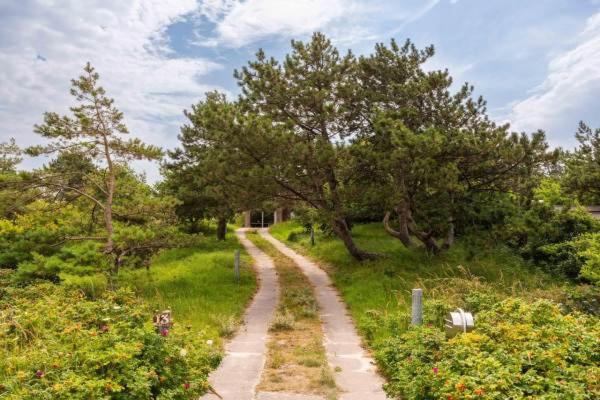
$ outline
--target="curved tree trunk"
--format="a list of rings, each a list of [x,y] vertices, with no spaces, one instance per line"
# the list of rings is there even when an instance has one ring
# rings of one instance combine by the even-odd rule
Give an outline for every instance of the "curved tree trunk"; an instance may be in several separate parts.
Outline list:
[[[422,242],[428,252],[435,254],[437,254],[440,252],[440,248],[435,240],[432,232],[426,232],[419,229],[411,215],[409,210],[409,212],[407,215],[407,221],[409,221],[408,228],[410,233],[412,234]]]
[[[217,236],[217,240],[218,240],[222,241],[226,239],[226,237],[227,219],[223,217],[219,217],[218,219],[217,226],[217,230],[216,234]]]
[[[399,212],[400,222],[400,226],[399,231],[393,229],[389,223],[391,212],[387,211],[385,215],[383,221],[384,228],[388,234],[398,239],[407,247],[412,247],[413,245],[408,228],[408,225],[405,214]]]
[[[360,261],[376,259],[380,255],[373,253],[367,252],[360,249],[355,243],[352,237],[346,221],[342,218],[337,218],[332,221],[332,228],[334,232],[343,242],[346,248],[351,255],[356,259]]]
[[[433,254],[437,254],[440,252],[440,248],[434,238],[432,232],[424,232],[414,228],[410,228],[411,233],[421,241],[425,247],[428,252]]]

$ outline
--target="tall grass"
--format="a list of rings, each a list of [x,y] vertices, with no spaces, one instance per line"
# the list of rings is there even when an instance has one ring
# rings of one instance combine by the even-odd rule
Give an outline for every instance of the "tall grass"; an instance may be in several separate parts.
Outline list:
[[[199,247],[188,249],[174,249],[166,251],[157,257],[149,270],[124,271],[119,278],[121,284],[130,286],[146,300],[155,309],[171,308],[176,324],[187,326],[211,339],[219,341],[219,337],[231,334],[231,320],[240,320],[246,306],[256,289],[256,282],[251,260],[244,251],[233,234],[229,234],[226,241],[219,242],[211,236],[207,236]],[[242,248],[241,276],[239,284],[235,281],[233,269],[234,251]],[[227,329],[227,334],[222,333]]]
[[[134,270],[122,268],[116,280],[120,287],[130,287],[149,304],[152,309],[159,310],[170,309],[177,327],[188,328],[219,344],[222,337],[232,336],[247,305],[256,289],[256,281],[251,258],[247,255],[235,236],[230,230],[225,241],[216,241],[213,227],[206,225],[203,239],[197,247],[166,250],[153,259],[149,270],[142,269]],[[85,276],[65,275],[61,275],[63,284],[84,291],[90,298],[98,298],[107,288],[107,280],[105,275]],[[233,267],[235,249],[241,249],[241,271],[239,284],[235,281]]]

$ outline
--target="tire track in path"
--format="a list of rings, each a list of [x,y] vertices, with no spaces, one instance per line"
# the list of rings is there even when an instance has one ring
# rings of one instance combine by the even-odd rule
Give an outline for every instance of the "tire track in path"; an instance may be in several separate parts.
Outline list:
[[[245,314],[243,324],[234,338],[225,345],[225,356],[218,369],[212,372],[208,380],[213,388],[226,400],[253,400],[255,396],[255,389],[258,383],[265,364],[269,324],[272,318],[279,299],[279,286],[276,271],[272,259],[256,247],[251,241],[246,238],[246,229],[239,229],[235,232],[241,243],[254,260],[259,288]],[[218,400],[217,396],[209,393],[200,398],[206,400]]]

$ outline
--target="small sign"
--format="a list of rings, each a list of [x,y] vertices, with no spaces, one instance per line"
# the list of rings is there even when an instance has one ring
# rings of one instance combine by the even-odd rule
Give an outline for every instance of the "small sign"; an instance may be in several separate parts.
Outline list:
[[[165,310],[161,312],[156,311],[153,319],[153,323],[157,331],[161,332],[165,329],[170,329],[173,324],[172,318],[170,310]]]

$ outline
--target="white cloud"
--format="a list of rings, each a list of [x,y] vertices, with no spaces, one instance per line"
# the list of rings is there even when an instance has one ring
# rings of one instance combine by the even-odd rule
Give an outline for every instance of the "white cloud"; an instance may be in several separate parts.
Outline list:
[[[294,36],[306,34],[321,29],[341,17],[353,12],[356,4],[350,1],[336,0],[323,1],[319,0],[251,0],[234,2],[219,0],[210,0],[211,5],[202,11],[209,19],[218,22],[214,38],[198,43],[209,46],[224,45],[230,47],[240,47],[270,36]],[[222,17],[217,21],[218,16]]]
[[[553,145],[572,145],[572,133],[576,128],[577,121],[589,118],[596,119],[595,123],[600,122],[600,112],[597,108],[597,94],[600,90],[600,12],[588,19],[584,28],[578,38],[577,43],[573,48],[552,58],[548,65],[548,73],[543,83],[534,89],[529,97],[511,105],[511,110],[508,120],[512,122],[515,129],[530,131],[541,129],[546,129]]]
[[[355,45],[368,41],[388,39],[409,23],[418,20],[438,4],[440,0],[404,0],[401,4],[392,0],[235,0],[206,0],[198,13],[216,25],[214,31],[209,34],[197,32],[193,44],[206,47],[222,46],[232,48],[239,48],[268,38],[297,38],[318,31],[326,32],[338,46]],[[389,23],[395,27],[385,32],[381,27]]]
[[[33,123],[40,122],[44,111],[65,112],[74,101],[69,95],[70,79],[79,75],[86,62],[90,61],[100,73],[103,86],[125,114],[131,133],[151,143],[173,147],[183,110],[202,96],[210,87],[199,82],[198,77],[221,66],[206,59],[177,57],[169,47],[166,28],[198,9],[197,0],[180,0],[173,2],[158,0],[140,0],[130,1],[114,0],[78,1],[26,0],[0,5],[0,137],[1,142],[14,135],[21,144],[31,144],[40,141],[32,132]],[[149,171],[150,179],[156,179],[156,171]]]

